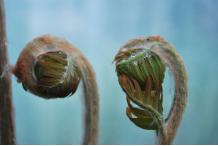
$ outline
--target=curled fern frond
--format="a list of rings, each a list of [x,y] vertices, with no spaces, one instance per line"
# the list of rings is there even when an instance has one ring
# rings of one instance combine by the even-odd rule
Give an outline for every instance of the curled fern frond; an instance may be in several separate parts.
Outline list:
[[[183,62],[181,58],[174,47],[173,47],[160,36],[152,36],[148,37],[141,37],[133,39],[127,42],[119,51],[115,57],[116,65],[116,69],[120,86],[121,86],[127,96],[127,101],[128,105],[127,110],[127,115],[132,122],[136,125],[144,129],[157,131],[158,144],[170,144],[173,140],[175,136],[184,111],[186,105],[188,92],[187,81],[187,75],[185,67]],[[174,77],[175,87],[174,100],[171,109],[167,118],[165,120],[162,114],[163,109],[162,104],[163,100],[162,85],[164,77],[165,67],[169,67],[172,72]],[[131,102],[138,106],[134,108]]]
[[[14,72],[18,79],[22,84],[25,90],[29,91],[41,97],[50,98],[65,97],[75,92],[78,86],[81,77],[80,70],[77,65],[74,58],[72,50],[68,49],[70,47],[64,43],[66,41],[51,39],[53,40],[49,40],[44,37],[40,37],[35,39],[26,46],[20,56],[15,67]]]
[[[118,75],[118,79],[121,86],[124,91],[127,95],[128,105],[127,111],[127,115],[130,119],[132,121],[138,126],[144,129],[151,130],[158,130],[159,127],[161,127],[161,123],[155,122],[157,120],[149,110],[143,107],[150,106],[155,113],[158,113],[159,119],[162,119],[162,114],[163,110],[162,105],[163,98],[162,89],[162,85],[164,77],[165,67],[164,63],[160,59],[157,55],[150,51],[148,48],[141,48],[127,49],[121,48],[122,52],[121,50],[115,57],[116,65],[116,70]],[[138,108],[132,107],[131,102],[139,106],[138,102],[146,106]]]
[[[99,109],[99,98],[97,85],[94,71],[91,65],[84,55],[75,47],[70,43],[66,40],[48,35],[44,35],[36,38],[32,42],[28,43],[21,53],[19,57],[15,67],[12,69],[12,73],[17,77],[18,82],[22,83],[24,89],[38,96],[48,99],[59,98],[63,98],[73,94],[76,90],[81,79],[83,83],[84,101],[85,112],[84,115],[84,131],[83,144],[98,144],[98,131]]]

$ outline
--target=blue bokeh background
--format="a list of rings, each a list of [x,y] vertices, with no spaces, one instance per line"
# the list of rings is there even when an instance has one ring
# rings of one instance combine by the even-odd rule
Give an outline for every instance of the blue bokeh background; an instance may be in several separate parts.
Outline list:
[[[5,0],[7,31],[10,62],[15,64],[20,52],[25,45],[35,37],[44,34],[50,34],[66,38],[80,49],[89,60],[95,69],[101,98],[100,103],[100,144],[153,144],[155,133],[152,131],[145,131],[132,124],[125,115],[125,110],[126,106],[125,95],[119,86],[115,71],[115,67],[112,61],[119,47],[123,45],[129,39],[139,36],[145,36],[158,34],[164,37],[176,47],[184,60],[189,74],[189,98],[187,107],[181,124],[174,142],[174,144],[218,144],[218,137],[217,133],[218,127],[218,89],[217,85],[218,61],[218,0],[185,0],[181,1],[177,0],[86,0],[88,1],[77,0]],[[16,120],[16,128],[17,142],[20,144],[79,144],[81,141],[83,122],[82,113],[81,88],[71,97],[65,99],[47,100],[37,97],[23,90],[21,85],[17,83],[13,76],[13,100],[15,108]],[[169,74],[164,85],[165,93],[164,104],[165,116],[170,108],[173,91],[173,82]]]

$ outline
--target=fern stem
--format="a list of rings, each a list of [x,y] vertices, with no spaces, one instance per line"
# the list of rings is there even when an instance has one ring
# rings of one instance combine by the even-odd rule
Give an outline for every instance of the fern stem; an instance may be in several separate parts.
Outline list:
[[[4,145],[8,144],[12,145],[13,143],[14,145],[16,140],[15,135],[14,116],[14,114],[12,101],[11,84],[11,75],[9,74],[5,74],[4,76],[0,78],[0,144],[4,144]],[[6,33],[5,22],[4,1],[2,0],[0,0],[0,73],[1,75],[4,71],[8,63],[7,50],[7,44]]]
[[[158,135],[158,144],[171,144],[175,136],[181,120],[182,119],[182,115],[186,106],[188,92],[188,88],[187,83],[188,79],[185,67],[183,62],[181,58],[177,52],[176,49],[166,42],[163,42],[163,43],[159,45],[155,45],[151,50],[152,51],[158,55],[168,66],[172,72],[174,77],[175,87],[174,98],[172,106],[170,110],[170,112],[165,122],[164,127],[164,134],[162,134]]]
[[[98,136],[99,126],[98,128],[99,122],[99,98],[97,84],[94,70],[89,62],[79,50],[74,47],[73,49],[75,49],[73,51],[75,55],[74,57],[75,57],[77,63],[82,75],[83,85],[84,94],[85,114],[85,127],[83,140],[82,144],[97,144],[98,142]]]

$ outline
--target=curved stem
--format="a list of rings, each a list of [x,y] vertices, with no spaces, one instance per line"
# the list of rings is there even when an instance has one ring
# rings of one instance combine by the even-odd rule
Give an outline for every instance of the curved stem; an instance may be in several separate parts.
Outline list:
[[[11,78],[10,74],[4,74],[0,79],[0,144],[4,144],[4,145],[8,144],[12,145],[13,143],[14,145],[16,140],[15,135],[14,117],[12,101],[11,95],[12,97],[11,88]],[[0,73],[1,75],[4,71],[8,63],[7,50],[7,45],[5,23],[4,3],[4,1],[2,0],[0,0]]]
[[[175,86],[174,100],[169,114],[164,125],[164,134],[159,134],[158,137],[158,143],[161,144],[171,144],[175,136],[181,120],[182,119],[182,115],[186,106],[188,90],[187,83],[187,75],[185,67],[183,62],[181,58],[174,48],[169,44],[166,42],[162,42],[162,43],[158,45],[154,45],[151,49],[151,51],[157,54],[169,67],[173,73],[174,78]]]
[[[98,134],[99,128],[98,130],[99,114],[99,98],[97,85],[94,71],[91,65],[87,59],[82,54],[78,49],[74,48],[74,52],[76,61],[80,69],[82,75],[83,83],[84,88],[83,88],[85,96],[84,98],[85,108],[85,131],[83,140],[83,144],[97,144],[98,142]]]

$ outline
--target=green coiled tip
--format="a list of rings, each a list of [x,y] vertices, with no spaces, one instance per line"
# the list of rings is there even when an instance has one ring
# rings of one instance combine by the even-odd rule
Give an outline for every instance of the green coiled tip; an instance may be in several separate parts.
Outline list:
[[[33,69],[33,75],[38,85],[42,87],[43,88],[47,88],[52,95],[53,93],[53,96],[65,96],[71,94],[73,94],[76,90],[80,80],[80,74],[79,70],[76,65],[75,62],[72,57],[67,55],[65,52],[61,51],[51,51],[53,52],[48,52],[38,56]]]
[[[75,56],[76,52],[74,52],[75,47],[67,41],[63,39],[47,35],[45,35],[36,38],[29,42],[24,48],[21,53],[13,70],[14,75],[15,75],[20,83],[22,83],[24,89],[36,95],[47,99],[58,98],[63,98],[73,94],[76,90],[79,84],[81,77],[81,71]]]
[[[155,113],[159,113],[158,117],[162,115],[163,109],[162,104],[163,100],[162,85],[164,78],[165,69],[165,65],[159,57],[148,49],[146,48],[133,48],[135,49],[130,49],[123,51],[119,51],[115,58],[116,64],[116,69],[118,77],[119,83],[122,88],[127,95],[128,105],[127,111],[127,115],[133,123],[140,127],[144,129],[151,130],[157,130],[159,126],[158,123],[153,115],[150,110],[145,109],[146,106],[152,107],[152,110],[155,110]],[[131,101],[140,107],[141,108],[136,108],[131,105]]]

